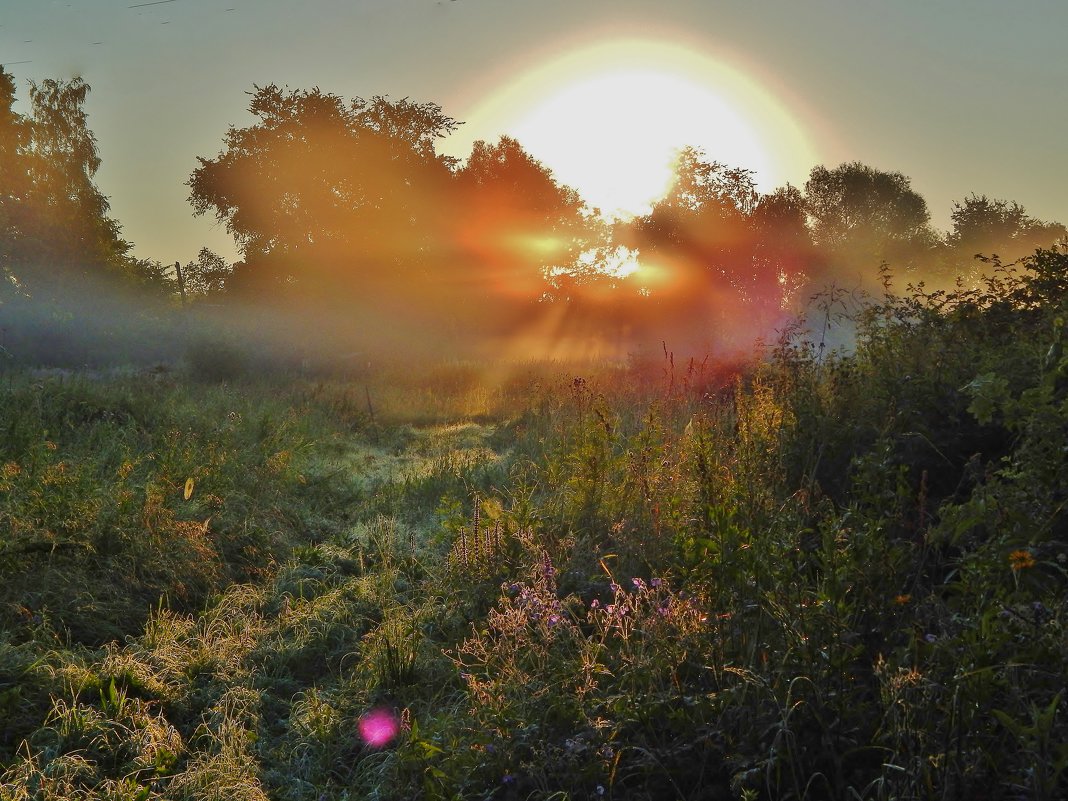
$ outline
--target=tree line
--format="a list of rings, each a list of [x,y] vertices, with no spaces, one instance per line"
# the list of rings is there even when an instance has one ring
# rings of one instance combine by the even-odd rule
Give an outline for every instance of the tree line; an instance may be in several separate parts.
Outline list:
[[[973,194],[954,204],[948,233],[934,230],[926,202],[906,176],[855,162],[813,169],[803,188],[788,185],[765,195],[757,191],[752,172],[717,162],[698,149],[684,147],[678,155],[673,184],[647,215],[609,222],[511,137],[476,142],[466,160],[443,155],[438,145],[460,125],[435,103],[380,97],[346,99],[317,89],[292,90],[271,84],[250,91],[251,125],[229,127],[218,155],[202,158],[187,182],[194,214],[215,216],[233,236],[241,257],[232,265],[205,248],[182,269],[184,295],[218,304],[250,300],[288,310],[326,309],[355,319],[373,311],[382,319],[418,321],[433,331],[462,331],[473,337],[506,333],[549,316],[580,331],[710,342],[730,335],[748,337],[792,314],[813,288],[835,281],[863,288],[872,285],[882,264],[913,277],[974,280],[978,253],[1010,261],[1065,240],[1065,226],[1033,219],[1019,203]],[[83,80],[30,82],[28,116],[15,113],[15,80],[0,67],[0,303],[52,297],[89,277],[136,285],[162,297],[177,297],[177,272],[159,261],[135,259],[93,178],[100,162],[83,106],[90,87]],[[611,269],[622,262],[640,266],[628,272]]]

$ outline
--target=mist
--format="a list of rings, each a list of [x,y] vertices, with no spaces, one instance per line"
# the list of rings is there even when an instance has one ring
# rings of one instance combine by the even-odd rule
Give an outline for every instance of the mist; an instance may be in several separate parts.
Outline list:
[[[978,285],[991,270],[1065,240],[1065,226],[1033,219],[1019,203],[972,194],[954,205],[950,232],[934,230],[926,202],[906,176],[855,162],[813,169],[804,187],[785,186],[763,195],[748,168],[724,164],[697,148],[680,149],[669,189],[643,217],[607,219],[511,138],[475,143],[466,160],[443,155],[439,145],[461,124],[433,102],[347,99],[320,91],[258,86],[249,95],[254,124],[229,129],[216,156],[203,156],[187,182],[192,213],[213,217],[232,235],[239,257],[233,264],[206,249],[186,265],[134,259],[93,178],[100,161],[82,106],[89,87],[80,80],[33,85],[30,116],[14,113],[14,78],[2,72],[0,146],[5,152],[0,342],[5,362],[66,368],[189,367],[215,379],[265,371],[344,372],[381,361],[623,361],[664,353],[681,359],[750,359],[762,346],[803,331],[824,347],[851,347],[850,319],[869,300],[914,284],[934,289]]]

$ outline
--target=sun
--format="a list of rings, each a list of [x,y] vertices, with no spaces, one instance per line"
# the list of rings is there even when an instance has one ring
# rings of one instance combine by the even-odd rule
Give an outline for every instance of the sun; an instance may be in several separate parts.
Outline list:
[[[679,147],[714,138],[715,149],[708,155],[765,173],[769,170],[768,157],[753,126],[714,91],[685,76],[667,71],[641,68],[612,68],[574,81],[553,92],[511,125],[517,139],[552,167],[558,178],[578,189],[588,202],[610,215],[640,212],[668,189],[674,156]]]
[[[801,182],[816,159],[795,117],[769,91],[737,69],[674,43],[624,39],[582,47],[520,72],[478,102],[467,117],[461,136],[449,146],[456,156],[476,138],[493,139],[502,134],[513,136],[535,157],[551,169],[559,181],[575,188],[591,206],[597,207],[606,217],[642,214],[669,188],[675,154],[684,146],[700,147],[709,159],[752,170],[758,187],[765,192],[788,181]]]

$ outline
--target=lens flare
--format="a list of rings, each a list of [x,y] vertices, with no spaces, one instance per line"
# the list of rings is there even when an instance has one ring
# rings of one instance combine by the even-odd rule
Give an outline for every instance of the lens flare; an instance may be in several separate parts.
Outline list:
[[[361,717],[358,723],[359,734],[364,743],[373,748],[380,748],[385,746],[397,736],[400,728],[400,723],[395,713],[388,709],[380,708],[370,711]]]

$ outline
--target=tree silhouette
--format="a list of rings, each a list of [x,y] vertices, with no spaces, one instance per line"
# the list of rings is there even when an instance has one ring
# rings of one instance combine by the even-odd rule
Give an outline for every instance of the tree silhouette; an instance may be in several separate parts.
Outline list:
[[[90,88],[80,77],[67,82],[49,79],[38,84],[30,81],[30,118],[13,113],[14,81],[0,70],[0,235],[5,243],[0,258],[9,278],[7,284],[17,286],[22,294],[41,297],[78,296],[81,280],[119,276],[132,265],[126,255],[130,246],[121,238],[119,224],[108,216],[109,202],[92,181],[101,162],[83,105]]]
[[[17,277],[11,270],[16,244],[23,222],[25,200],[28,187],[28,174],[25,157],[29,139],[29,129],[25,120],[14,111],[15,93],[15,81],[0,65],[0,299],[15,292],[18,286]]]
[[[100,165],[95,137],[89,128],[84,106],[90,87],[83,79],[76,78],[67,82],[48,79],[39,84],[31,82],[30,97],[32,111],[30,176],[33,187],[33,204],[42,227],[37,230],[38,244],[52,257],[53,263],[82,269],[119,268],[130,246],[121,238],[119,224],[108,216],[109,202],[92,181]]]
[[[550,273],[571,273],[580,253],[589,246],[592,227],[588,210],[576,191],[558,183],[546,167],[527,153],[516,139],[504,136],[496,143],[476,142],[468,159],[456,175],[456,217],[454,233],[462,255],[461,264],[456,268],[463,273],[463,282],[478,295],[527,303],[537,301],[547,291]]]
[[[670,264],[669,290],[676,294],[692,297],[711,280],[718,284],[728,283],[740,266],[750,260],[752,245],[748,217],[758,197],[750,170],[729,168],[718,162],[706,161],[703,152],[694,148],[684,148],[677,157],[674,179],[668,192],[653,207],[649,214],[638,218],[622,231],[622,243],[639,251],[645,258]]]
[[[830,169],[820,166],[813,169],[805,186],[805,202],[814,241],[838,266],[873,274],[872,268],[883,262],[907,268],[916,266],[920,258],[936,246],[938,239],[930,225],[926,200],[912,189],[910,179],[900,173],[880,171],[856,161]]]
[[[214,159],[203,159],[188,181],[190,199],[197,215],[212,211],[234,236],[244,257],[234,276],[235,285],[288,287],[317,296],[371,294],[412,284],[419,277],[421,257],[433,246],[440,233],[440,193],[451,177],[452,160],[436,153],[435,143],[458,125],[435,104],[374,98],[349,101],[320,91],[285,91],[271,85],[255,88],[249,109],[259,120],[254,126],[228,129],[224,150]]]
[[[951,216],[953,227],[946,239],[952,255],[962,267],[976,255],[996,256],[1007,263],[1031,254],[1037,249],[1049,247],[1068,234],[1068,229],[1058,223],[1044,223],[1030,216],[1020,204],[971,194],[962,202],[953,204]]]
[[[760,295],[766,305],[774,300],[780,308],[800,298],[803,289],[821,278],[825,260],[816,248],[807,224],[806,204],[800,190],[790,184],[760,198],[750,217],[756,240],[754,251],[754,277],[760,283]]]
[[[666,195],[656,203],[650,213],[617,230],[618,242],[639,252],[641,261],[651,266],[627,280],[646,282],[642,293],[657,312],[647,316],[647,328],[668,327],[679,336],[724,338],[730,330],[738,340],[751,335],[756,328],[765,328],[784,313],[784,304],[798,289],[815,261],[800,193],[792,186],[762,198],[757,191],[751,172],[707,160],[700,150],[686,147],[678,156],[674,181]]]
[[[221,297],[225,289],[227,281],[231,274],[233,269],[223,258],[206,247],[201,247],[196,260],[188,262],[182,269],[182,275],[185,293],[190,297],[196,299],[208,299]]]

